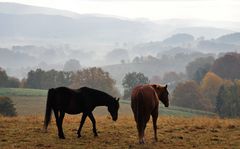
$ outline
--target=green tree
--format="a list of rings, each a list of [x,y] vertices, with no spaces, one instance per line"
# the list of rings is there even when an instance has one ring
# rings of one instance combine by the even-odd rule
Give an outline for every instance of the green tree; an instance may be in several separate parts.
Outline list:
[[[3,70],[0,66],[0,87],[11,87],[16,88],[20,86],[20,82],[17,78],[11,77],[8,76],[5,70]]]
[[[61,86],[68,86],[71,84],[72,78],[72,72],[68,72],[58,71],[54,70],[44,71],[40,69],[38,69],[35,71],[31,70],[28,74],[28,76],[26,80],[24,82],[25,87],[31,88],[42,89],[46,89],[53,88]]]
[[[148,78],[149,77],[147,77],[142,73],[133,72],[131,73],[127,73],[123,79],[122,83],[124,90],[124,99],[130,99],[132,89],[136,86],[139,85],[144,84],[148,84],[150,82]]]
[[[44,79],[44,71],[40,69],[35,70],[37,71],[31,70],[32,71],[28,72],[28,76],[26,80],[26,86],[27,88],[42,89],[43,87],[42,88],[42,83]]]
[[[12,101],[10,98],[2,96],[0,96],[0,115],[7,116],[14,116],[18,115],[16,114],[16,110]]]
[[[7,83],[6,87],[17,88],[20,86],[20,82],[19,79],[12,77],[8,77]]]
[[[0,87],[5,87],[7,83],[8,77],[5,71],[5,69],[4,71],[1,67],[0,70]]]

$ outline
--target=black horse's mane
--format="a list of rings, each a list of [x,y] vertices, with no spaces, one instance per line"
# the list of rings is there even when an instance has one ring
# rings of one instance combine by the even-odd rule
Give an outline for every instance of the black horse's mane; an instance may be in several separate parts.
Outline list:
[[[85,91],[87,90],[89,93],[102,96],[103,97],[104,96],[108,98],[114,98],[114,97],[102,91],[95,89],[84,86],[85,87],[82,87],[76,90],[80,91],[78,92]]]

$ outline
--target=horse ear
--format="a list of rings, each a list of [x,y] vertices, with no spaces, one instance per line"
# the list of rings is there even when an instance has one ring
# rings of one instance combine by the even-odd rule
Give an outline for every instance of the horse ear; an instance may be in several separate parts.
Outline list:
[[[167,83],[165,86],[165,89],[167,89]]]
[[[121,98],[116,98],[116,99],[119,103],[119,99]]]

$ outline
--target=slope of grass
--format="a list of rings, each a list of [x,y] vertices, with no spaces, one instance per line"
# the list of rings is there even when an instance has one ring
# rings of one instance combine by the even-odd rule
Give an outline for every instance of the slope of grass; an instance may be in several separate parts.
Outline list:
[[[0,88],[0,96],[7,96],[11,98],[16,106],[17,112],[20,115],[29,115],[42,114],[44,113],[47,93],[47,90],[32,89],[16,88]],[[216,114],[215,113],[197,110],[192,109],[173,106],[170,105],[170,107],[166,108],[162,106],[162,103],[160,106],[160,110],[159,110],[161,115],[182,116],[186,117],[199,116],[216,116]],[[131,114],[132,112],[130,106],[130,101],[124,100],[120,100],[121,104],[121,107],[120,111],[122,111],[121,114]],[[106,114],[106,112],[101,110],[101,108],[95,113]]]
[[[187,108],[179,107],[175,106],[171,106],[171,105],[167,108],[166,108],[161,104],[160,103],[159,113],[162,115],[180,116],[188,117],[197,116],[216,116],[216,114],[212,112],[210,112],[198,110]],[[121,100],[121,103],[128,104],[130,104],[130,101],[125,100]]]
[[[94,138],[92,131],[92,126],[88,118],[82,130],[82,138],[77,138],[76,132],[79,126],[79,116],[67,116],[65,117],[63,126],[66,138],[64,141],[57,138],[57,129],[53,120],[50,125],[46,134],[42,129],[43,121],[43,117],[39,116],[23,116],[12,118],[0,117],[0,149],[13,149],[17,148],[24,149],[33,149],[37,148],[46,149],[52,148],[55,149],[64,148],[68,149],[79,148],[144,148],[142,149],[151,148],[165,148],[163,149],[181,148],[240,148],[240,119],[224,119],[201,117],[189,118],[160,116],[158,120],[158,142],[153,141],[153,131],[151,122],[148,123],[145,133],[146,139],[146,144],[142,145],[138,144],[137,132],[135,123],[133,117],[125,116],[120,116],[117,122],[112,122],[110,118],[105,116],[96,116],[97,126],[99,136]]]
[[[20,88],[0,88],[0,96],[46,96],[47,94],[47,90],[34,89]]]

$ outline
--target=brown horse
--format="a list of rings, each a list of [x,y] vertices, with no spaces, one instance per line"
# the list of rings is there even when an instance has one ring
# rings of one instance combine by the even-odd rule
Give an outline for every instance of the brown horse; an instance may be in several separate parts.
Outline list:
[[[134,114],[135,121],[136,121],[139,138],[139,143],[141,144],[145,143],[144,140],[144,131],[146,127],[146,125],[150,118],[150,115],[152,115],[153,126],[154,130],[154,137],[157,142],[157,126],[156,121],[157,123],[159,104],[159,99],[167,108],[169,105],[169,103],[167,85],[163,87],[159,85],[153,84],[150,85],[143,85],[137,86],[132,90],[131,101],[131,107]]]

